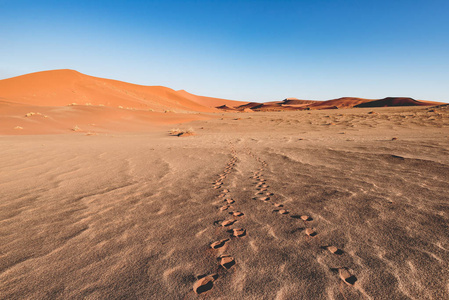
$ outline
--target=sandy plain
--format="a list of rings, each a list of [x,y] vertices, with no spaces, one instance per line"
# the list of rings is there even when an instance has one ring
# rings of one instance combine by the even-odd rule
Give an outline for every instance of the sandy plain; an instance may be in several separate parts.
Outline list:
[[[449,112],[447,108],[397,107],[310,111],[211,114],[209,119],[176,125],[195,129],[196,135],[187,137],[169,136],[167,132],[172,126],[161,127],[152,132],[87,134],[80,132],[51,135],[0,136],[0,155],[0,299],[378,299],[444,299],[449,297],[449,200]]]

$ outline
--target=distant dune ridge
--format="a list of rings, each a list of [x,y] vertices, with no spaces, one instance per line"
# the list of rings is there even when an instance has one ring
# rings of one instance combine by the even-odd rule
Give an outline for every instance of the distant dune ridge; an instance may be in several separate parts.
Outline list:
[[[213,113],[227,111],[254,112],[333,109],[360,107],[408,106],[438,105],[443,103],[428,101],[418,101],[411,98],[399,97],[390,97],[378,100],[349,97],[345,97],[326,101],[302,100],[295,98],[287,98],[282,101],[260,102],[246,102],[194,95],[184,90],[177,91],[163,86],[144,86],[86,75],[73,70],[64,69],[32,73],[7,79],[0,80],[0,120],[3,125],[0,134],[30,134],[63,133],[69,130],[85,132],[136,131],[148,130],[159,125],[191,121],[213,117]]]
[[[230,106],[222,107],[216,107],[219,109],[223,109],[227,110],[234,109],[241,111],[248,108],[254,111],[286,111],[295,110],[326,109],[337,109],[359,107],[382,107],[405,106],[429,106],[442,104],[441,102],[425,101],[420,101],[405,97],[389,97],[377,100],[375,99],[368,99],[353,97],[341,97],[341,98],[324,101],[312,100],[301,100],[294,98],[287,98],[282,101],[277,101],[261,103],[253,102],[234,107]]]

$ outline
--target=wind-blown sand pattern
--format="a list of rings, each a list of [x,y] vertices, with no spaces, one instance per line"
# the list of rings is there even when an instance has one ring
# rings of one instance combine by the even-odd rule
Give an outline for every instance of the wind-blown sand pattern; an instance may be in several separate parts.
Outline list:
[[[188,124],[199,134],[184,138],[168,136],[165,130],[151,133],[86,135],[78,132],[61,135],[22,136],[2,136],[0,140],[0,223],[0,299],[203,299],[449,299],[449,202],[449,113],[447,108],[399,107],[394,108],[363,108],[339,110],[223,114],[222,119],[198,120]]]

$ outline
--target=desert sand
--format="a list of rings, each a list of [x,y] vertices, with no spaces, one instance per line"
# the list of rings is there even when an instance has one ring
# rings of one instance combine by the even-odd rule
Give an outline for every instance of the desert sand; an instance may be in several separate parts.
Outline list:
[[[8,133],[0,136],[0,206],[0,299],[449,299],[449,202],[449,108],[418,107],[367,108],[276,112],[230,113],[204,112],[200,115],[176,113],[172,120],[144,130],[97,130],[95,134],[68,130],[59,134],[20,135]],[[58,106],[42,113],[50,115],[58,109],[93,110],[91,116],[99,118],[93,106]],[[174,127],[193,128],[195,134],[187,137],[169,136],[168,131]],[[62,114],[71,120],[63,128],[80,121],[75,114]],[[21,105],[8,102],[16,111]],[[110,107],[111,115],[118,109]]]

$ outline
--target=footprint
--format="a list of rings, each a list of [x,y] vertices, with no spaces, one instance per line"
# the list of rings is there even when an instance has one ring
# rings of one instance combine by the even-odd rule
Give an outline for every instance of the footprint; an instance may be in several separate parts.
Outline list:
[[[226,220],[221,223],[222,228],[223,227],[227,227],[232,225],[236,222],[238,221],[236,220],[232,219],[234,220]]]
[[[305,231],[306,235],[313,237],[317,235],[317,233],[314,229],[310,228],[306,228]]]
[[[256,199],[259,199],[257,200],[265,201],[269,201],[270,199],[270,197],[260,197]]]
[[[342,255],[344,253],[343,250],[337,248],[337,247],[329,245],[330,246],[323,246],[320,248],[327,250],[333,254],[340,255]]]
[[[220,211],[224,211],[228,209],[229,209],[230,206],[229,205],[225,205],[225,206],[220,207]]]
[[[227,270],[231,268],[231,267],[235,265],[235,261],[234,258],[229,255],[223,255],[219,256],[220,265]]]
[[[301,215],[301,217],[300,218],[304,221],[311,221],[314,219],[310,217],[311,216],[305,215]]]
[[[239,217],[244,215],[245,214],[239,211],[234,211],[236,212],[229,213],[236,217]]]
[[[311,221],[314,219],[307,215],[292,215],[291,217],[296,219],[300,219],[304,221]]]
[[[227,231],[231,233],[232,233],[233,236],[238,237],[242,237],[246,235],[246,230],[241,228],[237,228]]]
[[[350,285],[354,285],[357,280],[357,278],[349,272],[347,268],[340,268],[339,270],[338,268],[340,278],[347,284]]]
[[[283,207],[283,204],[276,203],[272,204],[276,207]]]
[[[229,193],[229,190],[228,189],[224,189],[223,192],[224,193]]]
[[[230,239],[222,239],[222,240],[214,242],[209,246],[213,249],[219,249],[225,246],[226,244],[229,240]]]
[[[232,199],[228,198],[229,199],[225,199],[225,200],[228,204],[232,204],[236,202]]]
[[[210,290],[213,288],[213,283],[218,277],[218,275],[216,274],[211,274],[213,275],[208,275],[199,279],[194,283],[193,288],[194,292],[197,294],[201,294]]]
[[[273,212],[277,212],[281,214],[285,214],[283,215],[288,214],[289,214],[289,211],[288,210],[284,210],[284,209],[279,210],[275,209],[277,210],[273,210]]]

